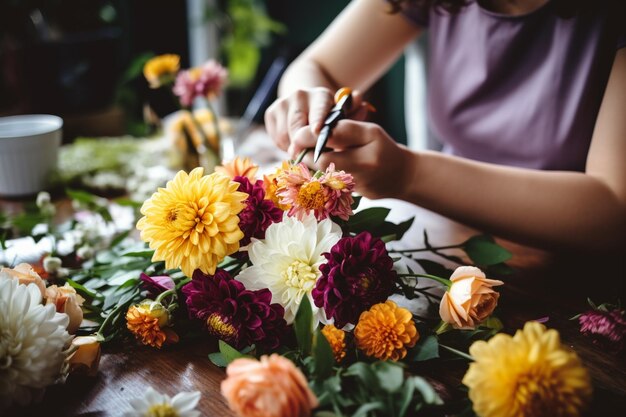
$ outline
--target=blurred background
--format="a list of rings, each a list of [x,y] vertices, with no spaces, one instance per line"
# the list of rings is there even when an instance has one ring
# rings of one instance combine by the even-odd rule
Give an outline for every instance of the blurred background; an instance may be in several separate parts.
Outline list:
[[[216,58],[229,69],[229,85],[219,105],[221,115],[240,117],[256,93],[261,103],[250,116],[261,123],[264,109],[276,96],[270,79],[258,91],[266,75],[274,76],[316,38],[340,11],[348,4],[350,0],[160,0],[0,0],[0,116],[33,113],[52,113],[64,118],[64,142],[80,136],[150,136],[155,128],[146,109],[148,102],[159,118],[175,110],[170,97],[161,91],[150,89],[142,75],[143,64],[154,55],[173,53],[180,55],[182,68],[200,64],[210,58]],[[404,97],[404,58],[370,91],[369,99],[379,110],[373,117],[398,141],[406,144],[405,100],[416,102],[414,97]]]

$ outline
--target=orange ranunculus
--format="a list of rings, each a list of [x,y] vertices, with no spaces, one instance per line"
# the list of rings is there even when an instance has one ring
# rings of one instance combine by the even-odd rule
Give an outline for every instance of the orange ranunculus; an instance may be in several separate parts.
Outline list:
[[[259,168],[258,165],[254,164],[249,157],[243,158],[237,157],[231,161],[227,162],[222,162],[222,165],[216,167],[215,172],[221,173],[233,179],[238,176],[247,177],[252,183],[256,183],[256,174]]]
[[[84,300],[76,291],[76,290],[67,283],[62,288],[55,285],[51,286],[45,289],[46,304],[51,304],[55,305],[56,311],[60,313],[64,313],[68,315],[69,319],[69,323],[67,329],[68,333],[75,334],[82,322],[83,318],[83,312],[81,307],[84,301]]]
[[[227,368],[227,378],[221,383],[221,391],[227,400],[230,408],[242,417],[309,417],[313,408],[318,407],[318,400],[309,388],[306,379],[290,360],[276,354],[269,356],[262,356],[260,361],[244,358],[234,360]]]
[[[98,370],[101,353],[101,345],[96,336],[78,336],[73,339],[72,344],[72,348],[76,349],[68,358],[69,369],[70,373],[78,373],[85,374],[89,376],[95,376]]]
[[[489,317],[495,308],[499,297],[499,293],[492,289],[493,286],[503,285],[503,281],[487,279],[484,273],[476,267],[464,266],[456,269],[449,279],[453,282],[450,288],[443,296],[440,305],[440,315],[442,320],[450,324],[455,328],[460,329],[474,329],[483,321]]]
[[[0,269],[0,274],[4,274],[13,279],[17,279],[20,284],[28,285],[29,284],[34,284],[38,287],[41,292],[42,298],[45,298],[45,294],[46,288],[45,283],[38,273],[36,272],[30,264],[22,263],[13,268],[4,268]]]

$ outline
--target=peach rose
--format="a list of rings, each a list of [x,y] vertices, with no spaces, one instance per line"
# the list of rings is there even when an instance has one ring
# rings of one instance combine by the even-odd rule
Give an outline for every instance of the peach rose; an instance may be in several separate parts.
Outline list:
[[[69,372],[85,374],[89,376],[95,376],[98,370],[101,353],[101,345],[96,336],[78,336],[73,339],[71,347],[76,350],[68,357]]]
[[[45,291],[46,304],[54,304],[57,312],[67,314],[69,318],[69,323],[67,329],[68,333],[75,334],[82,322],[83,318],[83,313],[81,306],[85,300],[78,294],[77,294],[75,289],[66,283],[62,288],[55,285],[48,287]]]
[[[38,287],[41,292],[43,298],[45,298],[45,294],[46,288],[45,283],[38,273],[34,270],[32,266],[26,263],[22,263],[13,268],[1,268],[0,273],[1,274],[13,279],[17,279],[20,285],[21,284],[27,285],[33,283]]]
[[[467,266],[463,266],[456,269],[449,279],[453,282],[450,288],[443,296],[440,305],[440,315],[442,320],[450,324],[455,328],[460,329],[474,329],[483,321],[489,317],[495,308],[499,297],[499,293],[493,290],[493,286],[503,285],[503,281],[487,279],[485,275],[479,268]]]
[[[221,383],[221,391],[227,400],[231,409],[242,417],[307,417],[311,415],[312,409],[318,406],[318,400],[309,388],[306,379],[290,360],[276,354],[269,356],[262,356],[260,360],[242,358],[234,360],[227,368],[227,378]]]

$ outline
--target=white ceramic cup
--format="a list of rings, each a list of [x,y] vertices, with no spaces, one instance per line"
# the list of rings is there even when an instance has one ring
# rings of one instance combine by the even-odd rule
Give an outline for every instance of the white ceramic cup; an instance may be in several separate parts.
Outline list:
[[[12,197],[29,195],[34,194],[45,189],[51,175],[57,166],[58,152],[61,142],[63,122],[61,118],[51,115],[20,115],[22,116],[0,117],[0,195]]]

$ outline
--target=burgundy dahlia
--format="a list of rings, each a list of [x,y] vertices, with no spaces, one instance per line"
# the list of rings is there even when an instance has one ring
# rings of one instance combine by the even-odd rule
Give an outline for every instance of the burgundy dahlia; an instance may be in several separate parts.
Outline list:
[[[240,245],[244,246],[250,243],[251,238],[264,239],[267,228],[273,223],[281,221],[283,215],[283,211],[274,205],[273,201],[265,199],[265,192],[263,188],[263,181],[259,180],[253,183],[246,177],[240,176],[236,176],[233,181],[240,183],[238,191],[247,193],[249,196],[245,202],[246,206],[239,214],[240,221],[239,226],[244,234],[244,238],[240,241]]]
[[[593,309],[581,314],[578,319],[581,326],[580,329],[581,333],[592,338],[595,343],[611,350],[619,352],[623,349],[626,335],[626,319],[623,311],[616,309],[609,311],[597,309]]]
[[[336,327],[341,328],[349,323],[355,324],[361,313],[375,304],[385,301],[393,292],[397,275],[393,268],[393,261],[387,252],[383,241],[367,232],[363,232],[354,237],[345,237],[338,241],[329,253],[324,253],[327,263],[320,265],[322,275],[318,280],[312,294],[316,306],[324,309],[327,318],[333,318]]]
[[[278,347],[286,326],[283,307],[278,304],[270,304],[272,296],[271,292],[267,289],[252,291],[246,289],[242,283],[232,278],[227,271],[218,269],[214,275],[206,275],[199,270],[195,271],[190,282],[183,287],[182,291],[185,296],[190,317],[202,320],[211,334],[239,349],[252,344],[269,349],[274,349]]]

